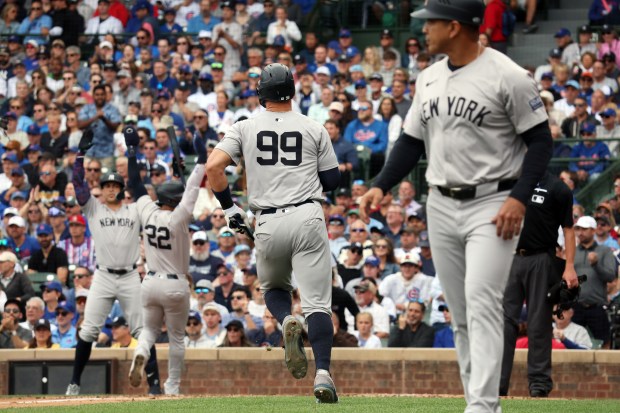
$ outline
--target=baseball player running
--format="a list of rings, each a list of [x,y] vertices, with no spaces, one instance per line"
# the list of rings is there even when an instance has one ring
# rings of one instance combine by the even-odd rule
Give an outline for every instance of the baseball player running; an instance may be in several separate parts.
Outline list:
[[[135,387],[140,386],[146,361],[149,357],[150,351],[161,330],[162,324],[165,320],[169,337],[169,353],[168,378],[164,384],[164,393],[170,395],[179,395],[180,389],[181,373],[185,350],[184,342],[185,330],[190,304],[189,300],[190,294],[188,281],[190,240],[188,227],[192,218],[192,212],[198,195],[199,187],[205,172],[206,153],[205,142],[196,134],[193,143],[198,156],[196,165],[187,182],[187,189],[178,181],[166,182],[157,188],[157,204],[151,200],[141,180],[136,157],[140,138],[132,126],[125,128],[124,135],[129,157],[129,185],[133,192],[136,201],[140,222],[144,230],[144,249],[149,270],[142,283],[140,292],[143,310],[144,327],[140,335],[129,375],[130,384]]]
[[[209,157],[207,172],[215,194],[222,206],[231,227],[242,222],[248,225],[245,212],[233,203],[224,170],[231,163],[237,163],[244,156],[248,179],[248,197],[250,208],[256,215],[255,243],[258,275],[268,309],[283,326],[286,365],[297,380],[307,375],[307,361],[301,338],[302,326],[291,314],[292,296],[291,272],[295,273],[295,280],[300,289],[302,308],[308,324],[308,335],[314,354],[317,368],[314,384],[314,394],[320,403],[335,403],[338,399],[335,386],[329,372],[333,334],[331,318],[331,276],[329,244],[322,209],[318,201],[322,199],[322,192],[335,189],[339,182],[338,163],[327,133],[324,127],[304,116],[291,111],[291,103],[295,90],[292,74],[286,66],[279,64],[270,64],[262,72],[257,90],[261,103],[267,110],[253,118],[234,124]]]
[[[84,176],[84,155],[92,145],[92,133],[86,132],[79,143],[79,152],[73,167],[73,183],[78,201],[88,220],[96,250],[97,263],[85,310],[84,321],[79,332],[75,355],[73,376],[65,395],[79,395],[81,378],[82,373],[90,357],[93,344],[96,341],[115,300],[118,299],[134,337],[138,337],[142,328],[141,300],[136,298],[135,293],[140,287],[140,278],[136,264],[139,258],[140,239],[139,241],[140,226],[136,204],[125,205],[121,202],[124,197],[124,180],[119,174],[111,173],[103,175],[100,179],[103,203],[90,196],[89,188]],[[150,394],[161,394],[156,358],[154,352],[148,366]]]
[[[386,192],[408,174],[425,150],[428,158],[426,177],[430,187],[426,210],[433,258],[448,305],[452,311],[455,342],[468,412],[501,412],[498,395],[503,347],[503,322],[502,299],[527,202],[535,186],[545,171],[551,155],[551,139],[545,110],[534,81],[528,73],[502,54],[478,44],[478,30],[486,7],[481,0],[428,0],[424,8],[412,13],[412,17],[426,19],[424,30],[430,54],[445,53],[447,57],[422,71],[416,82],[416,93],[401,135],[373,187],[360,201],[364,219],[368,219],[368,212],[376,208]]]

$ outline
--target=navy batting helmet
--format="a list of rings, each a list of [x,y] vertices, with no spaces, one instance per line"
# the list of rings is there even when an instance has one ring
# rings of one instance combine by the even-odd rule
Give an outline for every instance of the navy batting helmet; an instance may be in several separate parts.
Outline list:
[[[478,26],[482,23],[485,9],[485,3],[481,0],[428,0],[424,8],[411,13],[411,17],[420,19],[453,20],[457,21],[463,24]]]
[[[288,67],[279,63],[274,63],[265,67],[262,71],[257,90],[261,105],[265,106],[265,101],[271,101],[275,102],[288,101],[292,99],[295,93],[295,88],[293,76]]]
[[[102,187],[105,183],[112,182],[118,183],[121,187],[121,191],[124,188],[125,184],[124,180],[119,173],[108,173],[103,175],[102,175],[100,179],[100,184]]]
[[[156,194],[158,199],[157,203],[161,206],[166,205],[174,208],[180,203],[185,189],[182,183],[178,181],[170,181],[164,183],[157,187]]]

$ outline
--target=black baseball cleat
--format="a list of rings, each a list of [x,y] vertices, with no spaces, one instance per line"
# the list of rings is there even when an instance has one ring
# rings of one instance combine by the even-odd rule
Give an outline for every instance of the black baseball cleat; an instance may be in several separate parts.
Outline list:
[[[538,389],[531,389],[530,392],[530,397],[535,398],[547,398],[548,396],[548,392],[544,390]]]
[[[305,377],[308,369],[308,364],[302,338],[302,327],[301,322],[291,315],[289,315],[284,320],[282,328],[285,351],[285,362],[288,369],[295,378],[298,379]]]

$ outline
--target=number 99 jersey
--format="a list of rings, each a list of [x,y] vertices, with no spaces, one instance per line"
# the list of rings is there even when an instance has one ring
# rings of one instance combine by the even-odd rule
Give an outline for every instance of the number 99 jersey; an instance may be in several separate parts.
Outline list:
[[[226,152],[236,164],[244,157],[248,183],[248,198],[250,209],[254,211],[263,209],[283,207],[296,204],[310,199],[321,200],[323,190],[317,173],[338,167],[338,162],[326,129],[319,123],[303,115],[293,112],[274,112],[266,111],[253,118],[235,123],[228,131],[216,148]]]

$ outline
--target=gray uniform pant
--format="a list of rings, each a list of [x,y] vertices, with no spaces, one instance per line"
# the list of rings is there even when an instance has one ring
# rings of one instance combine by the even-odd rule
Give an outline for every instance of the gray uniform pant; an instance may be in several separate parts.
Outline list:
[[[137,269],[123,275],[111,274],[98,268],[94,274],[93,281],[89,291],[85,309],[84,320],[79,333],[79,337],[86,342],[93,342],[97,341],[99,334],[116,299],[118,299],[133,336],[138,337],[142,329],[142,308],[140,299],[136,297],[136,293],[140,288],[141,281]]]
[[[184,275],[178,275],[179,279],[169,279],[166,274],[157,273],[155,276],[147,275],[142,282],[141,295],[143,310],[144,327],[138,341],[137,353],[148,359],[150,355],[150,349],[161,332],[161,327],[165,320],[169,339],[169,349],[168,378],[164,384],[164,394],[179,394],[185,349],[184,342],[185,330],[190,306],[189,301],[190,294],[188,281]]]
[[[518,330],[518,325],[524,300],[527,304],[528,365],[528,379],[530,390],[541,390],[547,393],[552,390],[551,368],[552,340],[553,336],[552,327],[552,305],[547,303],[546,296],[554,269],[553,256],[549,253],[542,253],[524,257],[516,255],[513,262],[505,292],[504,303],[504,337],[505,343],[500,386],[500,390],[504,395],[508,392],[513,363]]]
[[[491,412],[501,412],[499,397],[499,385],[504,342],[503,337],[503,314],[502,307],[504,291],[518,238],[506,241],[496,235],[496,226],[490,222],[497,213],[508,195],[507,191],[493,194],[470,200],[461,201],[442,196],[438,190],[431,190],[427,204],[429,237],[436,270],[452,315],[452,322],[461,378],[467,403],[466,413]]]
[[[316,202],[299,206],[279,209],[273,214],[257,213],[257,223],[255,232],[257,269],[262,290],[279,289],[292,292],[291,272],[295,274],[295,280],[299,287],[302,308],[305,318],[315,312],[322,312],[331,315],[331,299],[332,293],[330,247],[322,209]]]

